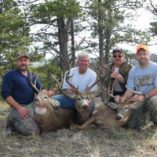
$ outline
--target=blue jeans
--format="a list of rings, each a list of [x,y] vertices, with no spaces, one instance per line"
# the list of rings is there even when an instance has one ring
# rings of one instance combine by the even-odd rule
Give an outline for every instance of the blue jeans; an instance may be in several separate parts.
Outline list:
[[[75,100],[63,95],[56,95],[52,97],[54,99],[59,101],[60,103],[60,107],[63,108],[75,109],[75,106],[76,100]]]

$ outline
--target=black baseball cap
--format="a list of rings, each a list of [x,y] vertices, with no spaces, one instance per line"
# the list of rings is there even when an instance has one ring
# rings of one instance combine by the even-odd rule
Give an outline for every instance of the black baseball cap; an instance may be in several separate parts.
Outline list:
[[[116,48],[112,51],[113,55],[115,52],[123,53],[123,50],[118,48]]]

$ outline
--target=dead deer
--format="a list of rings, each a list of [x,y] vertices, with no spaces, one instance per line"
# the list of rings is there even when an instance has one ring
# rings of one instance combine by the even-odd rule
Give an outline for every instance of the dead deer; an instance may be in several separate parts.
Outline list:
[[[136,103],[117,104],[116,103],[108,104],[108,105],[103,103],[99,98],[95,99],[95,108],[92,112],[90,118],[87,120],[81,125],[74,125],[78,128],[83,129],[87,127],[91,124],[94,124],[99,125],[104,128],[110,128],[114,127],[115,128],[119,128],[123,126],[126,124],[131,114],[132,110],[133,109],[137,108],[141,105]]]
[[[90,91],[99,81],[100,80],[96,80],[92,85],[86,87],[86,90],[84,92],[80,92],[69,80],[72,76],[69,76],[69,71],[68,73],[67,71],[65,79],[66,78],[67,85],[68,83],[71,88],[69,89],[62,90],[63,94],[70,98],[76,100],[76,105],[75,107],[78,113],[78,121],[77,121],[79,124],[84,122],[88,119],[89,119],[93,109],[95,108],[95,104],[92,102],[94,102],[93,100],[96,96],[100,95],[100,90],[99,92],[97,91]]]
[[[96,124],[101,126],[105,128],[112,128],[110,127],[118,128],[123,126],[128,120],[131,114],[132,109],[138,108],[140,104],[138,103],[126,102],[122,104],[111,103],[105,104],[104,104],[100,98],[95,98],[102,92],[90,92],[90,89],[91,87],[88,88],[88,92],[80,93],[71,83],[70,84],[68,79],[66,79],[67,83],[73,88],[75,88],[76,89],[72,91],[75,91],[72,97],[72,98],[76,100],[76,110],[77,110],[82,121],[81,120],[81,125],[74,125],[81,129],[83,129],[90,125],[91,124]],[[65,93],[64,91],[65,95],[70,96],[70,98],[73,92],[69,93],[71,94],[66,94],[66,90]]]
[[[59,102],[53,99],[47,95],[47,91],[45,90],[38,90],[36,87],[35,83],[33,83],[31,82],[32,85],[38,93],[34,101],[35,107],[35,117],[34,117],[39,127],[41,132],[50,131],[54,131],[61,128],[70,126],[70,125],[74,118],[75,114],[75,113],[73,110],[69,109],[63,109],[58,106],[60,106]]]
[[[44,91],[40,91],[36,97],[35,102],[35,119],[40,128],[41,132],[50,131],[54,131],[61,128],[70,126],[75,116],[75,112],[71,109],[64,109],[59,107],[60,105],[58,101],[54,100],[46,94],[48,93]]]

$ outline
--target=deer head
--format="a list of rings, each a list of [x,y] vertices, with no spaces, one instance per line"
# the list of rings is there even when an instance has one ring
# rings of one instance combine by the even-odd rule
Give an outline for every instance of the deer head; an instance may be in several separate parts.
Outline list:
[[[91,91],[91,89],[99,82],[97,81],[96,81],[90,86],[86,88],[85,92],[81,92],[68,80],[72,77],[74,76],[72,74],[70,77],[69,72],[70,74],[69,70],[66,74],[65,79],[67,83],[71,88],[69,89],[65,89],[61,91],[67,96],[72,99],[75,99],[76,101],[76,108],[79,109],[88,109],[91,103],[96,96],[100,95],[100,91]]]
[[[122,121],[127,121],[129,118],[132,111],[132,109],[136,109],[140,107],[142,104],[138,102],[131,102],[129,103],[123,104],[119,104],[117,108],[117,112],[116,119]]]
[[[41,90],[36,96],[34,102],[36,106],[35,107],[35,113],[42,114],[46,114],[46,112],[47,112],[54,109],[58,108],[60,105],[58,101],[53,99],[47,95],[47,91],[45,90]]]

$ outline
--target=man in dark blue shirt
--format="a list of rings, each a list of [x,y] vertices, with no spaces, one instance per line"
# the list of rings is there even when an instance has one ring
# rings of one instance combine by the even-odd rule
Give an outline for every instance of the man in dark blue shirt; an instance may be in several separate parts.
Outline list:
[[[28,71],[28,67],[30,63],[30,59],[28,55],[29,54],[23,53],[17,55],[16,63],[17,67],[17,69],[11,71],[5,74],[3,78],[1,94],[2,96],[10,106],[11,108],[8,118],[6,126],[6,129],[11,128],[11,127],[23,134],[26,135],[36,134],[40,133],[38,127],[33,118],[34,114],[34,110],[32,102],[33,102],[36,91],[33,87],[30,82],[30,80],[35,83],[37,88],[41,90],[42,87],[40,83],[37,79],[37,77]]]

